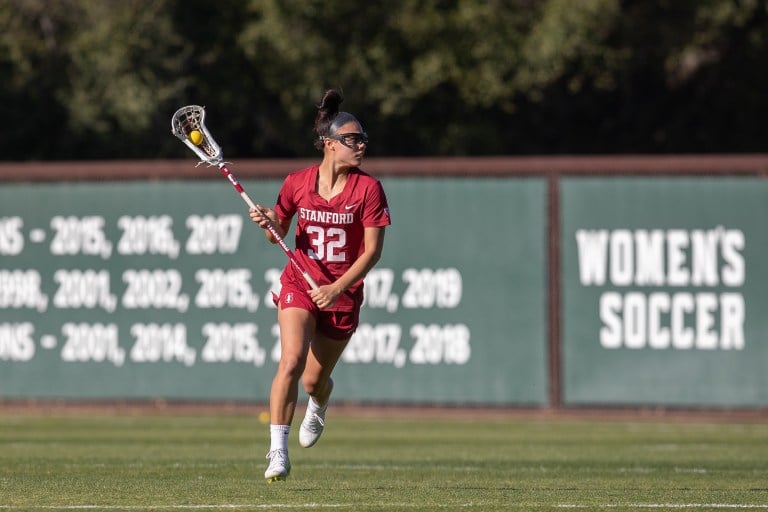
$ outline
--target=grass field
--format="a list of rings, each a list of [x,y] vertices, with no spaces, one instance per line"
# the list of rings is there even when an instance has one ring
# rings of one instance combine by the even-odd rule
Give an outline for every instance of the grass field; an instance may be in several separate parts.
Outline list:
[[[268,429],[252,414],[27,414],[13,412],[0,415],[0,510],[215,510],[484,511],[576,509],[583,510],[703,510],[768,509],[768,425],[756,423],[650,421],[498,418],[475,420],[455,418],[350,417],[330,414],[325,437],[311,450],[298,447],[295,428],[291,438],[292,473],[287,482],[268,485],[263,480]]]

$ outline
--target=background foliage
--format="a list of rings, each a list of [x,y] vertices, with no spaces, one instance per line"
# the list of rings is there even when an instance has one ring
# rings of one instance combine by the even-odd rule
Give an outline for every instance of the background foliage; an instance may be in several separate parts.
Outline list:
[[[209,126],[229,157],[289,157],[314,155],[311,131],[315,105],[325,88],[342,87],[347,99],[342,108],[359,115],[372,139],[370,153],[379,156],[566,154],[612,153],[761,152],[768,150],[764,126],[768,111],[768,0],[403,0],[362,2],[322,0],[0,0],[0,98],[4,121],[0,139],[0,158],[7,160],[117,158],[169,158],[183,155],[185,150],[169,133],[170,116],[177,107],[194,102],[207,106]]]

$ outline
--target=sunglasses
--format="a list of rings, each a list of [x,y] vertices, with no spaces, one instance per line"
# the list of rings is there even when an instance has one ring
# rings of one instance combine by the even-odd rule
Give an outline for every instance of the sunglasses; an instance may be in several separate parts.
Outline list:
[[[363,132],[361,133],[346,133],[340,134],[330,135],[325,138],[327,138],[339,141],[345,146],[351,149],[356,149],[362,145],[368,145],[368,137],[367,133]]]

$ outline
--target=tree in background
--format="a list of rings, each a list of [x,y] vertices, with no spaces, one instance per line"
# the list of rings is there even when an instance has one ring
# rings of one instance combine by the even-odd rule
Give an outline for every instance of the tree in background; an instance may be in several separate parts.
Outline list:
[[[75,1],[12,0],[1,4],[0,66],[5,77],[0,94],[14,127],[2,142],[4,154],[20,158],[64,158],[97,156],[140,157],[146,140],[152,140],[153,115],[171,99],[183,91],[187,77],[177,72],[183,67],[185,52],[181,38],[175,37],[166,0]]]
[[[169,135],[169,117],[178,106],[194,102],[207,106],[210,126],[230,158],[314,156],[311,128],[315,102],[327,87],[341,87],[348,96],[343,108],[359,113],[372,138],[371,155],[447,155],[712,152],[750,152],[767,150],[762,127],[768,114],[768,29],[768,6],[765,0],[401,0],[350,4],[342,0],[154,0],[8,0],[0,4],[0,96],[9,126],[0,141],[4,159],[159,158],[183,156],[184,149]]]

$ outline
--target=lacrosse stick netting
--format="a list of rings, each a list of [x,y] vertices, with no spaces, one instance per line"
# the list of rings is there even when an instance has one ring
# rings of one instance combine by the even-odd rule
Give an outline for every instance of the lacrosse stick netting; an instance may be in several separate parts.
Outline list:
[[[245,191],[236,178],[227,168],[223,160],[223,153],[220,146],[216,143],[205,125],[205,111],[203,107],[195,105],[190,105],[178,109],[174,114],[171,122],[173,134],[178,138],[200,158],[201,162],[205,162],[212,166],[217,166],[227,178],[249,207],[257,210],[266,218],[264,210],[254,203]],[[273,224],[269,222],[266,228],[294,266],[313,289],[317,289],[318,285],[298,261]],[[190,139],[190,133],[196,130],[202,134],[202,139],[197,145]]]
[[[213,138],[205,125],[205,111],[204,107],[194,105],[190,105],[178,109],[174,114],[171,121],[172,133],[188,146],[201,160],[211,165],[219,165],[223,160],[222,150]],[[194,144],[190,137],[190,133],[195,130],[199,131],[203,136],[202,141],[198,144]]]

